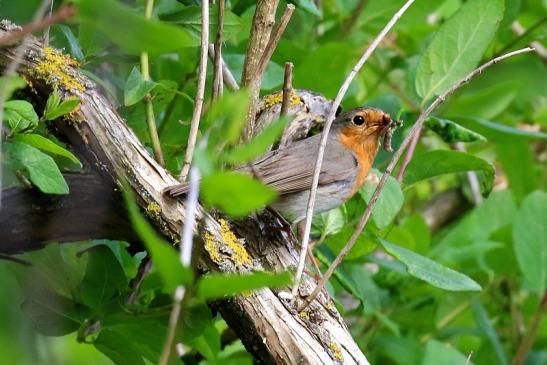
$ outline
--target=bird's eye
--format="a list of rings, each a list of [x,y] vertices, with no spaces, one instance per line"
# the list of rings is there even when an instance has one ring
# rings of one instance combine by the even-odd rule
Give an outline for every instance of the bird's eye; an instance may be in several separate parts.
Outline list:
[[[358,126],[363,125],[365,123],[365,119],[360,115],[355,115],[353,119],[353,123]]]

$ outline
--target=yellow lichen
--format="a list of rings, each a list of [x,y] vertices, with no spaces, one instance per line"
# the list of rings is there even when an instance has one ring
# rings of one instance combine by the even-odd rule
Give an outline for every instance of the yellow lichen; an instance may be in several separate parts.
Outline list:
[[[306,321],[310,319],[309,313],[306,311],[302,311],[298,313],[298,316],[304,320],[306,320]]]
[[[220,227],[220,233],[221,239],[217,240],[215,236],[209,232],[205,232],[204,237],[204,247],[213,261],[219,265],[223,265],[224,258],[228,253],[230,259],[236,266],[241,268],[244,267],[252,266],[253,262],[251,257],[232,231],[225,219],[219,219]]]
[[[264,100],[262,107],[260,111],[262,111],[271,107],[277,104],[281,104],[283,100],[283,94],[282,92],[278,92],[273,94],[272,94],[265,97]],[[294,106],[298,104],[302,103],[302,101],[300,97],[293,91],[291,94],[290,101],[290,106]]]
[[[252,260],[250,256],[246,250],[239,241],[235,235],[231,230],[228,224],[224,219],[220,219],[219,221],[221,228],[221,235],[223,240],[233,253],[232,258],[236,265],[241,266],[252,265]]]
[[[148,217],[156,219],[159,218],[161,212],[161,208],[158,203],[154,202],[150,202],[152,203],[149,203],[145,210],[146,214]]]
[[[343,360],[343,358],[342,351],[340,347],[336,342],[332,341],[329,343],[329,347],[332,351],[335,358],[335,359],[339,360]]]
[[[220,253],[219,252],[219,245],[215,237],[211,233],[207,232],[206,232],[204,236],[204,247],[213,261],[217,264],[221,264],[222,262],[222,257]]]
[[[79,67],[79,63],[70,57],[50,47],[44,48],[44,55],[36,67],[31,71],[31,75],[44,81],[49,85],[73,93],[80,91],[81,92],[85,90],[85,85],[77,76],[75,69]]]

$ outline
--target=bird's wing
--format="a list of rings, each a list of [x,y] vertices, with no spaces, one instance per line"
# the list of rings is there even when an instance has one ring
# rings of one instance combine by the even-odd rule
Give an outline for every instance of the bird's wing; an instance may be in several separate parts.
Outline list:
[[[252,163],[238,168],[237,171],[253,175],[266,185],[271,187],[281,195],[307,190],[311,187],[317,154],[318,154],[320,134],[312,137],[296,142],[283,149],[271,151]],[[322,165],[319,181],[319,185],[324,185],[348,178],[357,172],[357,161],[350,151],[335,140],[329,140],[326,149]],[[167,187],[163,192],[174,197],[188,193],[189,188],[188,182]]]
[[[284,149],[272,151],[253,163],[252,167],[245,167],[241,169],[257,176],[260,181],[276,190],[281,195],[310,189],[312,183],[316,157],[318,153],[320,134],[316,136],[297,142]],[[326,149],[319,179],[319,185],[323,185],[347,178],[356,172],[357,161],[352,154],[335,140],[330,140]]]

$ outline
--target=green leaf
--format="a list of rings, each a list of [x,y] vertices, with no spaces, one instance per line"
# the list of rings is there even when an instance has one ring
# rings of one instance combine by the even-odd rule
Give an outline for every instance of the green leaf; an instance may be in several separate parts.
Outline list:
[[[507,365],[508,361],[501,343],[497,333],[482,303],[478,298],[473,298],[471,306],[473,313],[473,315],[478,327],[488,339],[493,348],[494,348],[497,359],[497,364],[503,365]]]
[[[201,6],[189,6],[181,10],[167,15],[161,16],[161,19],[169,22],[173,22],[189,30],[197,37],[201,37]],[[223,30],[223,37],[228,38],[241,31],[242,23],[239,17],[230,11],[226,9],[224,13]],[[218,15],[218,5],[211,5],[209,15],[209,34],[216,34]]]
[[[467,357],[456,349],[450,345],[434,340],[429,340],[426,345],[425,349],[425,353],[423,358],[421,362],[422,365],[436,365],[440,364],[447,365],[460,365],[464,364],[469,365],[473,365],[473,362],[467,362]]]
[[[201,334],[189,340],[185,341],[185,344],[191,347],[196,349],[201,354],[208,359],[215,360],[221,348],[221,337],[213,322],[212,324],[205,325],[203,330]]]
[[[177,252],[171,245],[160,238],[145,219],[141,215],[137,206],[127,185],[123,190],[124,192],[124,197],[128,210],[130,220],[138,235],[142,240],[164,282],[165,291],[169,293],[174,293],[175,289],[180,285],[190,285],[193,280],[193,275],[191,269],[182,266]]]
[[[127,80],[124,89],[124,105],[127,106],[133,105],[142,100],[156,85],[155,81],[148,80],[144,80],[141,74],[137,68],[134,66]]]
[[[458,151],[440,150],[434,150],[415,156],[408,165],[404,178],[404,184],[408,186],[423,180],[426,180],[439,175],[469,171],[480,171],[484,174],[485,180],[481,187],[482,195],[488,195],[492,189],[495,170],[491,164],[484,160],[468,153]]]
[[[489,86],[484,86],[472,91],[467,89],[459,97],[450,98],[448,104],[443,110],[443,114],[450,117],[454,117],[463,116],[490,119],[495,117],[506,110],[516,97],[521,86],[519,82],[505,82],[496,84]]]
[[[81,301],[92,309],[99,307],[109,302],[118,291],[124,287],[127,287],[127,280],[123,269],[120,263],[116,258],[111,249],[104,245],[97,245],[83,252],[89,256],[85,275],[78,289],[78,296]]]
[[[318,17],[322,16],[321,12],[313,0],[295,0],[297,7],[302,9],[307,12]]]
[[[372,218],[374,222],[379,229],[384,229],[393,221],[402,207],[404,201],[404,197],[399,182],[394,178],[390,176],[385,185],[372,212]],[[375,174],[378,178],[377,182],[375,183],[368,181],[365,184],[360,190],[360,194],[367,203],[368,204],[378,184],[381,174],[377,169],[372,169],[371,173]]]
[[[203,299],[216,299],[258,289],[265,287],[271,287],[269,288],[279,287],[290,284],[291,280],[291,275],[287,272],[280,273],[260,272],[256,272],[251,274],[232,275],[216,274],[211,274],[204,277],[198,282],[197,289],[197,296]]]
[[[344,214],[341,207],[333,209],[315,216],[312,222],[312,235],[318,235],[322,238],[335,234],[341,231],[344,228],[345,222],[346,224]]]
[[[22,100],[13,100],[7,101],[4,105],[4,118],[7,122],[10,128],[12,133],[16,133],[30,129],[34,129],[38,124],[39,119],[38,116],[34,110],[34,107],[29,102]]]
[[[446,91],[450,86],[473,70],[478,64],[482,56],[491,42],[504,15],[504,0],[471,0],[463,4],[458,12],[443,24],[426,50],[418,67],[416,78],[416,87],[418,94],[422,97],[424,102]]]
[[[218,207],[231,216],[243,216],[261,208],[274,200],[277,196],[276,192],[272,189],[263,185],[249,176],[234,172],[218,172],[211,175],[204,177],[201,182],[202,198],[207,204]]]
[[[262,80],[261,88],[264,90],[270,90],[278,87],[282,85],[283,81],[284,72],[284,68],[275,62],[271,61],[267,65]],[[223,57],[233,74],[237,80],[241,79],[241,75],[243,70],[245,58],[245,54],[223,54]]]
[[[145,362],[140,354],[139,348],[131,341],[126,338],[124,333],[109,329],[103,329],[93,343],[96,348],[110,359],[117,365],[145,365]]]
[[[38,149],[25,143],[18,142],[14,141],[6,145],[8,155],[24,168],[29,174],[31,182],[38,187],[43,193],[52,194],[69,194],[69,188],[64,178],[54,160],[49,156]]]
[[[18,141],[35,147],[43,151],[67,158],[74,163],[80,165],[80,161],[78,159],[73,153],[62,147],[57,144],[51,140],[41,135],[35,134],[17,134],[13,139],[14,141]]]
[[[0,76],[0,90],[3,90],[5,87],[5,99],[10,99],[12,95],[15,91],[24,87],[27,85],[26,81],[18,75],[14,75],[10,76]],[[7,82],[7,86],[3,84]]]
[[[46,108],[44,112],[44,117],[50,121],[54,120],[71,112],[80,105],[81,102],[79,98],[74,97],[66,99],[61,101],[61,97],[58,92],[59,91],[54,90],[50,95],[46,104]]]
[[[147,52],[155,54],[172,51],[185,47],[199,46],[199,38],[194,36],[184,29],[173,25],[166,24],[157,20],[147,20],[143,15],[136,13],[127,6],[115,0],[79,0],[77,18],[83,25],[90,26],[110,39],[119,46],[126,50],[134,53]]]
[[[487,141],[483,136],[468,129],[450,120],[433,117],[427,120],[424,125],[431,130],[438,134],[444,141],[448,143],[464,142],[483,141]]]
[[[61,30],[61,31],[67,40],[70,48],[70,54],[75,58],[80,61],[84,60],[84,55],[82,50],[78,38],[74,34],[71,29],[71,28],[66,25],[62,24],[56,24],[55,27]]]
[[[257,136],[245,144],[244,145],[240,145],[228,152],[225,158],[227,162],[234,164],[239,164],[251,161],[265,152],[278,138],[283,132],[285,127],[289,121],[289,117],[282,117],[282,118],[268,126]]]
[[[217,133],[212,132],[209,140],[214,146],[221,142],[223,143],[232,144],[238,141],[243,127],[245,123],[246,114],[248,110],[250,94],[248,90],[244,89],[234,93],[225,93],[222,98],[215,102],[212,106],[210,111],[207,116],[207,120],[208,124],[217,129]]]
[[[373,236],[364,231],[358,238],[355,244],[346,256],[345,260],[352,260],[359,259],[373,251],[377,247],[377,242]],[[354,228],[350,225],[346,225],[342,230],[326,238],[325,242],[327,247],[338,254],[347,243],[354,232]]]
[[[535,132],[517,128],[483,119],[471,118],[457,118],[456,120],[460,125],[475,131],[486,137],[489,141],[499,142],[512,143],[516,140],[528,140],[532,139],[547,140],[547,133],[539,131]]]
[[[537,294],[540,298],[547,289],[547,193],[543,191],[535,191],[527,196],[523,201],[522,205],[515,215],[513,225],[513,231],[514,249],[519,267],[524,277],[524,282],[526,287]]]
[[[22,310],[30,319],[39,332],[49,336],[62,336],[77,330],[83,322],[81,318],[84,311],[77,303],[46,288],[38,286],[30,292],[29,297],[25,299],[22,305]]]
[[[396,258],[405,265],[409,274],[430,284],[436,287],[451,291],[481,291],[481,286],[473,280],[465,275],[444,266],[428,258],[406,249],[393,244],[380,238],[381,244],[388,253]]]
[[[532,151],[531,145],[529,142],[521,140],[515,140],[510,144],[495,144],[496,160],[500,162],[505,173],[508,179],[510,188],[518,201],[522,200],[525,196],[538,188],[540,177],[536,168],[535,161],[536,157]]]

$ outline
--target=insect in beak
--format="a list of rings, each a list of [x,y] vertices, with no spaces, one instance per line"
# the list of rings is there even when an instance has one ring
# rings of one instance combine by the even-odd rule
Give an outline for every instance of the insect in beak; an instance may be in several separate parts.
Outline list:
[[[389,119],[384,130],[384,136],[383,142],[384,150],[391,153],[393,151],[392,144],[391,146],[392,141],[393,133],[397,127],[399,127],[403,125],[403,121],[395,121],[388,117],[384,116],[384,120]]]

